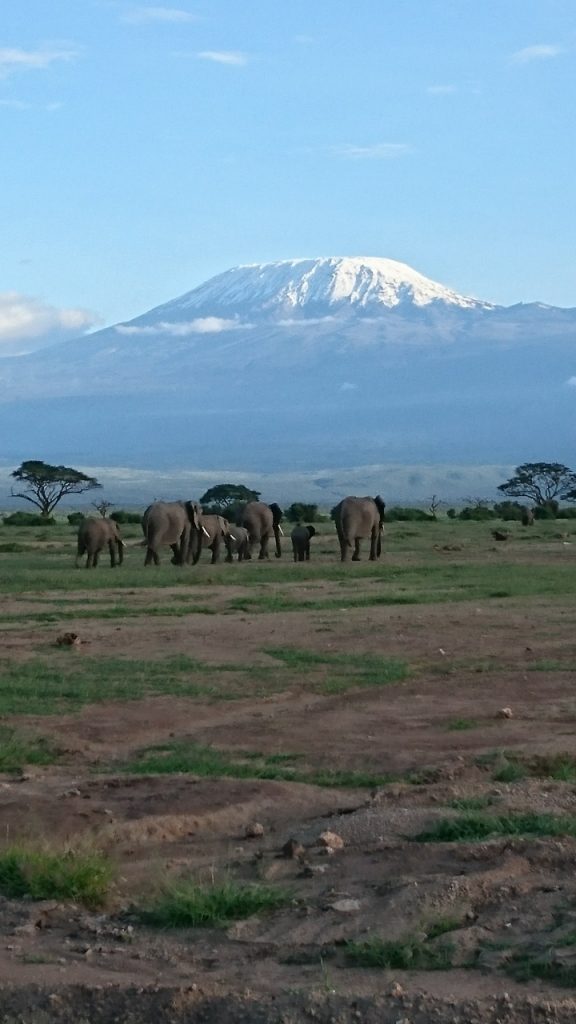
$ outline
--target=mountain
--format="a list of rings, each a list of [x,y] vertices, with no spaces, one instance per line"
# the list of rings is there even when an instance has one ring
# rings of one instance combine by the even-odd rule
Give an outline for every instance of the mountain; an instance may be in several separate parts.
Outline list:
[[[224,272],[191,291],[132,320],[26,356],[0,359],[0,424],[7,458],[37,457],[102,465],[193,466],[200,469],[290,470],[396,462],[518,462],[539,458],[574,462],[576,388],[567,382],[576,379],[576,311],[532,303],[505,307],[460,295],[403,264],[389,259],[332,257],[240,266]]]

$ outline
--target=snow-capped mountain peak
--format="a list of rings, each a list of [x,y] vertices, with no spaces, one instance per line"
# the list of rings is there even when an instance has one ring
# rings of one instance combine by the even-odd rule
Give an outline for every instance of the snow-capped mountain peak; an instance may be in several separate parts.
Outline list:
[[[327,257],[314,259],[297,259],[261,264],[240,265],[212,278],[202,285],[169,304],[170,313],[218,314],[287,315],[314,309],[334,313],[348,309],[375,313],[403,305],[425,307],[437,302],[462,309],[492,309],[491,304],[461,295],[419,273],[406,264],[390,259],[371,257]],[[152,312],[164,316],[169,306],[163,306]]]

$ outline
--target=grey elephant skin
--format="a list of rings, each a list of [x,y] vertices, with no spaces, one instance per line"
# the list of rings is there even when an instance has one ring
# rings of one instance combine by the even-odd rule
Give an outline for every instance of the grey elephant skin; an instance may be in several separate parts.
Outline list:
[[[229,527],[229,533],[225,541],[227,552],[226,562],[233,562],[233,555],[237,553],[237,561],[243,561],[249,557],[249,543],[250,543],[248,530],[244,527],[235,525]]]
[[[269,505],[258,501],[247,502],[239,512],[237,519],[237,523],[248,531],[249,541],[247,557],[251,559],[254,546],[259,545],[259,560],[268,559],[268,546],[270,539],[274,536],[275,544],[275,554],[278,559],[282,554],[280,537],[283,533],[280,524],[283,514],[282,510],[275,502]]]
[[[213,514],[203,514],[202,519],[202,548],[208,548],[212,553],[211,564],[218,562],[220,557],[222,542],[225,546],[227,551],[227,561],[232,561],[232,549],[233,539],[231,533],[232,528],[227,520],[221,516]]]
[[[308,561],[310,558],[310,540],[316,533],[315,528],[311,525],[298,524],[291,532],[291,537],[294,562],[299,561]]]
[[[370,560],[375,560],[380,557],[385,505],[383,500],[379,495],[374,498],[368,496],[364,497],[349,496],[343,499],[336,508],[334,512],[337,533],[340,545],[341,561],[346,561],[351,550],[353,550],[352,561],[360,561],[360,545],[362,540],[370,539]]]
[[[78,561],[86,554],[86,568],[93,568],[97,566],[100,553],[104,548],[108,546],[111,568],[122,564],[124,543],[120,535],[118,525],[115,521],[105,518],[86,518],[80,523],[77,538],[77,546],[76,567],[80,566]]]
[[[146,550],[145,565],[160,563],[159,551],[162,546],[170,546],[174,555],[171,560],[173,564],[183,565],[191,561],[196,564],[200,556],[202,548],[202,509],[197,503],[190,501],[158,502],[153,503],[145,510],[142,521]]]

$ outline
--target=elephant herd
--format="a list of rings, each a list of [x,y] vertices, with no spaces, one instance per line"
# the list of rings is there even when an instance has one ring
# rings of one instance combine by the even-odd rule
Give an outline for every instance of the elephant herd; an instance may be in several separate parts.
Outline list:
[[[226,550],[226,561],[231,562],[235,553],[239,562],[250,558],[257,545],[259,560],[267,559],[269,542],[274,538],[276,558],[281,558],[282,511],[276,503],[268,505],[259,501],[248,502],[238,512],[235,525],[218,515],[204,514],[200,505],[192,501],[155,502],[145,510],[142,519],[143,540],[140,545],[146,549],[144,565],[160,564],[160,548],[169,547],[172,552],[172,564],[197,564],[204,548],[210,549],[213,563],[218,562],[223,544]],[[385,506],[382,498],[348,496],[335,507],[334,514],[342,561],[346,561],[351,550],[353,562],[359,560],[361,540],[370,540],[370,560],[380,558]],[[87,518],[79,525],[76,564],[86,554],[86,568],[96,567],[100,553],[108,547],[111,567],[122,564],[124,545],[117,523],[109,518]],[[314,527],[298,523],[291,532],[291,539],[294,561],[307,561],[310,557],[311,538],[316,534]]]

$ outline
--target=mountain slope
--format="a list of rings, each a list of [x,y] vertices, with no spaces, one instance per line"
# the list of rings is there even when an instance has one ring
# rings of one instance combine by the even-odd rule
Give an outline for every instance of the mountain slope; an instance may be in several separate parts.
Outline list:
[[[131,460],[140,464],[240,465],[246,468],[341,465],[396,460],[518,462],[540,455],[570,462],[576,438],[575,389],[565,382],[576,376],[576,310],[533,304],[503,307],[460,295],[394,260],[325,258],[237,267],[132,320],[28,356],[0,360],[0,423],[15,455],[102,462]]]

